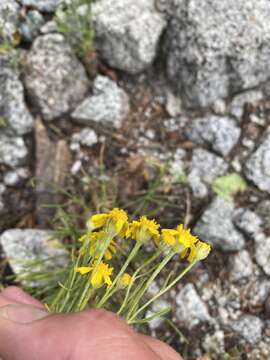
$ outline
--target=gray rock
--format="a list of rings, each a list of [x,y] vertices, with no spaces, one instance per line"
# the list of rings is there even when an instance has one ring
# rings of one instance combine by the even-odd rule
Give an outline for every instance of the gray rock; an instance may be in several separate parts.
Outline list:
[[[57,267],[64,267],[67,263],[67,254],[65,249],[61,245],[59,241],[55,239],[52,232],[48,230],[24,229],[26,230],[15,229],[11,229],[5,231],[0,237],[0,243],[6,255],[13,270],[19,279],[27,272],[27,276],[31,272],[31,268],[34,272],[43,270],[45,265],[47,271],[53,270]],[[43,264],[41,263],[31,267],[31,262],[33,264],[39,261],[43,262]],[[42,283],[40,281],[34,285]]]
[[[30,113],[25,104],[24,97],[24,91],[22,83],[19,79],[19,75],[17,71],[10,66],[4,66],[0,61],[0,116],[7,121],[7,127],[3,128],[4,132],[16,134],[21,135],[31,132],[33,128],[33,119]]]
[[[55,10],[57,6],[60,2],[60,0],[20,0],[24,6],[27,6],[32,7],[42,12],[52,12]]]
[[[3,198],[3,194],[5,193],[6,189],[6,188],[5,184],[0,183],[0,215],[5,206]]]
[[[254,238],[256,235],[262,231],[262,221],[260,217],[253,211],[245,208],[239,208],[234,211],[234,224],[248,236]]]
[[[258,237],[257,240],[255,244],[255,258],[257,262],[263,269],[266,274],[270,276],[270,237],[261,236],[258,240]]]
[[[0,133],[0,163],[13,167],[19,166],[24,164],[26,160],[27,154],[28,153],[24,141],[21,137],[11,137],[7,135],[3,134]]]
[[[238,282],[242,280],[247,279],[253,274],[253,263],[248,251],[244,250],[240,250],[237,254],[233,255],[232,256],[230,260],[230,279],[235,282]]]
[[[90,147],[97,143],[98,141],[97,135],[96,135],[95,131],[89,128],[85,128],[78,133],[73,134],[72,136],[70,148],[74,151],[79,151],[80,149],[80,145],[84,145],[85,146]]]
[[[84,100],[76,109],[72,114],[72,118],[79,123],[87,125],[90,125],[94,123],[106,126],[111,126],[116,128],[120,128],[124,119],[128,116],[130,108],[128,95],[112,80],[104,76],[98,75],[94,82],[93,89],[93,94]]]
[[[31,49],[27,54],[24,66],[24,83],[33,102],[41,112],[45,120],[52,120],[74,109],[83,98],[88,89],[89,83],[84,69],[82,65],[75,56],[70,46],[65,41],[64,37],[59,34],[49,34],[39,37],[35,40]]]
[[[209,206],[203,214],[201,218],[196,225],[194,232],[202,239],[210,242],[215,246],[221,248],[224,252],[237,251],[243,249],[245,242],[243,235],[234,227],[233,220],[234,206],[233,202],[227,201],[220,197],[216,197]]]
[[[150,317],[154,315],[156,313],[163,310],[170,308],[170,304],[167,301],[160,299],[153,303],[153,305],[151,308],[151,310],[148,310],[146,314],[146,317]],[[148,324],[151,330],[155,330],[159,328],[164,322],[164,318],[160,317],[156,317],[155,319],[150,320],[149,324]]]
[[[53,20],[46,22],[46,24],[42,26],[40,30],[41,34],[45,34],[54,33],[58,32],[58,28],[57,23]]]
[[[15,0],[1,0],[0,5],[0,35],[3,35],[9,39],[12,40],[13,36],[16,32],[19,20],[19,10],[20,8],[18,4]]]
[[[189,122],[185,131],[186,136],[192,141],[200,145],[204,145],[208,146],[221,155],[224,156],[228,155],[233,148],[237,143],[239,139],[241,131],[237,125],[234,120],[228,117],[220,117],[212,115],[206,117],[194,119],[194,120]]]
[[[156,54],[156,50],[161,33],[165,27],[166,23],[163,17],[155,8],[153,0],[139,0],[135,1],[131,0],[101,0],[93,4],[92,8],[98,48],[104,60],[113,67],[120,69],[132,74],[136,74],[144,70],[152,64]]]
[[[251,154],[251,155],[247,161],[244,171],[246,176],[250,180],[261,190],[270,193],[270,129],[268,129],[261,143],[255,152]]]
[[[222,330],[218,330],[212,334],[207,334],[205,337],[202,345],[204,350],[209,354],[218,356],[219,355],[223,355],[225,352],[225,340],[224,333]]]
[[[213,0],[205,0],[198,5],[196,0],[176,0],[174,4],[174,11],[166,34],[167,66],[168,76],[177,91],[185,96],[186,102],[194,107],[203,107],[208,106],[218,99],[227,97],[231,91],[238,91],[255,87],[269,77],[270,71],[270,64],[268,60],[270,51],[270,3],[266,0],[229,0],[225,1]]]
[[[17,185],[20,181],[25,180],[30,177],[30,173],[28,169],[26,168],[18,168],[18,169],[7,171],[4,175],[3,179],[6,186],[13,186]]]
[[[243,292],[245,295],[245,300],[248,304],[249,309],[250,308],[256,308],[263,307],[264,304],[267,299],[267,298],[270,293],[270,281],[264,278],[261,277],[256,279],[256,281],[254,281],[252,277],[251,282],[247,283],[246,287]]]
[[[195,326],[203,322],[210,321],[210,316],[207,308],[205,304],[201,299],[198,294],[193,284],[187,283],[182,289],[176,297],[176,315],[178,320],[182,323],[190,330]]]
[[[234,116],[238,119],[241,120],[244,113],[244,109],[245,105],[249,104],[254,106],[263,99],[263,95],[262,91],[258,90],[250,90],[235,96],[229,106],[228,111]]]
[[[270,200],[264,199],[266,200],[261,201],[256,209],[256,210],[262,220],[263,224],[263,229],[264,227],[265,232],[270,234],[270,215],[269,217],[270,211]]]
[[[21,33],[24,40],[30,42],[32,42],[34,38],[38,35],[41,28],[44,24],[45,22],[44,18],[38,11],[34,10],[28,12],[24,22],[21,23],[20,28]]]
[[[191,164],[191,168],[190,172],[188,176],[188,181],[192,189],[194,196],[201,198],[208,195],[208,186],[212,184],[216,178],[222,175],[227,171],[228,165],[222,158],[211,153],[203,149],[197,148],[193,152]]]
[[[263,323],[261,319],[255,316],[251,315],[243,315],[237,320],[232,323],[231,326],[234,331],[238,333],[247,341],[251,344],[256,344],[261,339],[262,335],[263,327]]]
[[[186,165],[185,163],[186,151],[181,148],[178,148],[173,155],[173,159],[172,160],[169,164],[169,172],[172,178],[173,182],[181,182],[186,180]]]
[[[176,97],[170,90],[167,90],[166,97],[166,110],[171,117],[175,117],[181,114],[182,110],[182,102],[180,97]]]

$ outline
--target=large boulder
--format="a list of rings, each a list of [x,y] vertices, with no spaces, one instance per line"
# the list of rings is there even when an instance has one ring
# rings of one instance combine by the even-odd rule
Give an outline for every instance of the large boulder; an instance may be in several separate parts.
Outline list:
[[[166,22],[161,14],[156,10],[153,0],[117,0],[113,1],[109,0],[101,0],[93,4],[93,16],[98,48],[103,59],[111,66],[127,72],[131,74],[135,74],[141,72],[151,65],[155,57],[158,43],[161,34],[166,24]]]
[[[177,92],[183,94],[187,104],[193,107],[206,107],[219,98],[226,98],[230,93],[254,87],[265,81],[270,76],[270,4],[268,0],[228,0],[224,1],[216,0],[203,0],[199,2],[195,0],[175,0],[166,37],[167,63],[167,74]]]
[[[27,90],[33,103],[42,114],[45,120],[52,120],[66,113],[75,108],[84,97],[88,89],[89,84],[86,73],[82,65],[74,54],[71,48],[67,43],[62,35],[58,34],[47,34],[36,39],[31,49],[27,54],[24,64],[24,82]]]

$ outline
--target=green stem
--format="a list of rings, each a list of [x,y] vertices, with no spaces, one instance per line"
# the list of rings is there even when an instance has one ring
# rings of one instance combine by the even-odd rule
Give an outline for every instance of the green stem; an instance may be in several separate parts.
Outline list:
[[[136,281],[137,274],[139,274],[145,267],[149,265],[160,255],[161,251],[159,250],[149,259],[138,268],[135,272],[133,276],[134,277],[134,281]],[[121,313],[124,309],[128,301],[128,299],[132,285],[133,284],[130,284],[126,292],[125,297],[120,308],[117,313],[119,316]]]
[[[130,263],[136,255],[142,245],[142,243],[140,242],[136,242],[135,245],[132,250],[121,269],[114,280],[112,284],[108,290],[104,295],[99,302],[96,307],[99,308],[107,301],[112,294],[115,286],[118,282],[121,277],[124,273]]]
[[[183,278],[185,274],[189,272],[193,266],[198,262],[196,261],[192,263],[178,276],[177,276],[175,280],[174,280],[166,287],[153,297],[140,308],[139,308],[127,322],[130,324],[132,324],[138,315],[144,310],[152,303],[165,293],[171,289],[177,282]]]
[[[131,315],[134,310],[139,302],[139,301],[148,289],[149,287],[158,275],[162,270],[175,254],[175,252],[173,251],[169,253],[157,267],[156,269],[146,283],[142,291],[142,292],[139,293],[139,299],[136,300],[138,301],[134,301],[133,305],[129,311],[127,318]]]

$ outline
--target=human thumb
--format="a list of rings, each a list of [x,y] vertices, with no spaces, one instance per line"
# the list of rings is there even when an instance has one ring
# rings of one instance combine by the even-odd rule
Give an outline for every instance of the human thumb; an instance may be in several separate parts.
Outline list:
[[[8,320],[17,323],[21,324],[25,324],[30,323],[34,321],[39,320],[49,315],[48,312],[43,309],[34,306],[22,304],[11,304],[0,308],[0,319]]]
[[[33,337],[31,333],[32,329],[29,325],[48,316],[48,312],[40,308],[31,305],[19,304],[10,304],[0,308],[0,358],[7,360],[14,360],[27,358],[23,357],[32,346],[30,339]]]

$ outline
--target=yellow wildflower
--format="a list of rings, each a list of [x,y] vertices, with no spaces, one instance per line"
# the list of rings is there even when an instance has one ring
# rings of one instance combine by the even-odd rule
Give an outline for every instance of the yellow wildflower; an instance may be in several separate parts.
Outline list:
[[[146,216],[142,216],[139,220],[140,221],[133,221],[130,225],[127,233],[127,237],[130,237],[135,240],[143,243],[148,242],[152,237],[157,242],[160,236],[159,230],[160,226],[161,225],[157,224],[154,220],[149,220]]]
[[[176,245],[177,241],[177,235],[179,235],[178,231],[174,229],[162,229],[161,239],[161,243],[170,247],[174,247]]]
[[[90,255],[93,257],[98,258],[108,235],[105,231],[98,231],[100,232],[95,232],[91,233],[90,242]],[[112,239],[109,245],[104,254],[105,260],[111,260],[113,256],[116,252],[116,244]]]
[[[190,229],[185,229],[183,225],[181,224],[177,226],[176,230],[177,230],[179,234],[178,239],[178,243],[184,245],[185,248],[191,248],[199,239],[195,236],[191,234]]]
[[[208,244],[199,240],[195,245],[191,247],[191,249],[190,253],[188,257],[188,260],[190,263],[195,261],[199,261],[205,259],[209,254],[211,250],[211,246]]]
[[[123,289],[127,287],[131,284],[132,285],[134,281],[134,280],[128,273],[124,273],[119,282],[119,287]]]
[[[91,283],[94,288],[98,288],[102,286],[103,284],[107,284],[109,286],[112,284],[111,277],[113,270],[114,269],[107,264],[103,262],[102,262],[96,266],[96,264],[93,265],[95,266],[89,267],[81,267],[75,268],[75,271],[81,274],[82,275],[84,275],[92,271],[92,276],[91,274],[90,281]]]
[[[128,225],[128,218],[127,214],[124,210],[116,208],[114,208],[114,209],[107,213],[98,214],[94,215],[88,220],[87,225],[88,227],[91,231],[99,228],[106,227],[106,230],[114,235],[121,234],[119,235],[124,235],[123,232],[125,233],[127,229]]]
[[[98,288],[102,286],[103,284],[107,284],[109,286],[112,284],[111,277],[113,271],[113,267],[109,267],[109,265],[103,262],[101,262],[96,268],[93,272],[92,276],[91,277],[91,283],[94,288]]]

